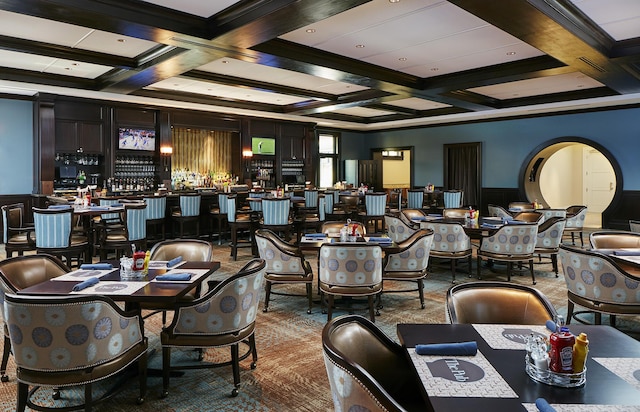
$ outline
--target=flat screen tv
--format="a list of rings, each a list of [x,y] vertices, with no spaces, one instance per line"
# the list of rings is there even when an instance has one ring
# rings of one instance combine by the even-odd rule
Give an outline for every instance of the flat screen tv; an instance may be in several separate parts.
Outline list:
[[[275,138],[268,138],[252,137],[252,151],[254,155],[275,155]]]
[[[125,150],[155,151],[155,130],[151,129],[127,128],[119,128],[118,149]]]

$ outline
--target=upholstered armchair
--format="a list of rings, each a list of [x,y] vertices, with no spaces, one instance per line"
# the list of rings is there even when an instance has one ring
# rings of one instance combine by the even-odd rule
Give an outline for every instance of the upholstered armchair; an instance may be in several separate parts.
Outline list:
[[[74,222],[73,217],[73,209],[70,207],[41,209],[37,208],[33,208],[36,243],[36,249],[38,253],[44,253],[64,258],[67,266],[71,268],[73,259],[76,259],[78,266],[84,261],[90,261],[89,251],[90,247],[88,238],[84,235],[74,234],[73,229]]]
[[[579,233],[578,234],[580,238],[581,246],[584,246],[583,235],[583,228],[587,213],[587,207],[585,206],[574,205],[567,208],[566,211],[566,223],[564,233],[571,235],[571,240],[573,245],[575,245],[575,233]]]
[[[382,276],[383,282],[383,290],[380,295],[380,299],[385,292],[384,287],[384,281],[407,282],[411,282],[416,284],[416,288],[406,289],[397,289],[395,288],[389,291],[393,293],[404,292],[418,292],[421,308],[425,309],[424,294],[423,289],[429,263],[429,255],[434,236],[433,231],[425,229],[420,229],[404,240],[398,242],[398,250],[392,253],[387,253],[387,257]],[[379,307],[383,307],[380,303]]]
[[[35,250],[35,228],[31,225],[26,225],[24,217],[24,203],[17,203],[15,204],[3,205],[1,208],[2,212],[4,236],[3,240],[7,257],[12,257],[14,252],[21,256],[26,251]]]
[[[593,231],[589,236],[590,245],[592,249],[640,249],[640,233],[614,230]]]
[[[448,190],[443,193],[444,209],[453,208],[461,208],[463,204],[463,192],[460,190]]]
[[[555,320],[557,314],[555,309],[547,297],[538,290],[530,286],[500,282],[468,282],[451,286],[446,295],[446,310],[447,320],[453,324],[475,324],[480,323],[503,324],[543,325],[548,320]]]
[[[68,405],[80,409],[91,410],[92,405],[104,399],[92,399],[92,387],[94,383],[114,376],[134,363],[138,364],[139,390],[138,403],[142,403],[146,394],[147,360],[147,343],[141,318],[136,312],[125,312],[112,300],[106,296],[82,295],[59,297],[38,297],[7,294],[5,298],[5,313],[17,367],[16,373],[18,384],[16,410],[22,412],[28,406],[32,409],[38,408],[32,399],[40,387],[84,386],[84,405]],[[124,388],[124,382],[118,382],[113,388]]]
[[[146,231],[147,227],[146,222],[146,203],[124,203],[123,220],[124,225],[123,228],[118,227],[112,228],[108,226],[101,229],[98,236],[99,240],[98,245],[101,260],[106,260],[108,251],[113,250],[116,254],[116,259],[128,254],[131,249],[131,245],[134,244],[138,250],[146,250],[147,244]]]
[[[469,209],[461,208],[445,208],[443,211],[443,218],[445,219],[464,220],[468,217],[469,217]]]
[[[319,203],[320,198],[318,190],[312,189],[308,189],[304,191],[304,205],[297,207],[296,218],[297,223],[303,231],[310,229],[316,232],[321,223]],[[325,217],[325,211],[323,208],[322,213]]]
[[[319,254],[318,275],[322,309],[324,310],[325,294],[328,298],[327,311],[328,316],[327,320],[331,320],[334,306],[334,300],[335,296],[350,297],[367,297],[370,319],[375,322],[374,298],[382,289],[382,248],[378,245],[368,244],[360,242],[353,243],[326,243],[321,246]]]
[[[540,224],[544,222],[545,216],[541,213],[534,211],[527,211],[515,213],[513,219],[519,221]]]
[[[279,236],[272,231],[265,229],[258,229],[255,234],[255,239],[259,255],[266,263],[265,274],[265,300],[263,312],[267,312],[269,306],[271,294],[280,295],[291,296],[291,293],[274,292],[272,289],[273,285],[282,284],[301,284],[305,285],[308,304],[307,313],[311,313],[312,303],[312,292],[313,274],[311,266],[302,253],[299,248],[282,240]]]
[[[339,237],[341,230],[347,222],[343,221],[326,221],[321,225],[320,232],[325,234],[331,237]],[[349,227],[351,228],[355,227],[355,231],[359,237],[365,237],[367,233],[366,227],[361,222],[353,221],[349,223]]]
[[[178,304],[175,308],[176,312],[170,325],[164,328],[160,336],[162,345],[163,359],[163,386],[162,397],[168,396],[171,370],[210,368],[232,365],[234,385],[231,395],[237,397],[240,384],[240,361],[252,355],[251,369],[255,369],[257,361],[257,353],[254,334],[256,316],[261,295],[266,264],[262,259],[254,259],[249,262],[236,274],[225,279],[200,298],[190,303]],[[212,347],[230,347],[231,360],[218,363],[201,362],[194,364],[171,365],[171,351],[175,348],[210,348]],[[247,351],[240,355],[240,344],[247,345]]]
[[[556,209],[548,208],[546,209],[536,209],[536,211],[543,214],[545,218],[545,220],[549,219],[553,217],[559,217],[565,219],[566,217],[566,209]]]
[[[413,235],[417,230],[413,227],[406,224],[403,220],[398,217],[388,214],[384,216],[387,233],[390,239],[394,242],[398,243],[403,241],[407,239]]]
[[[513,218],[512,214],[507,211],[507,210],[500,206],[499,205],[489,204],[488,206],[488,210],[489,216],[495,217],[499,217],[508,220]]]
[[[399,215],[400,219],[408,225],[412,227],[419,228],[421,221],[425,221],[426,216],[425,212],[421,209],[416,209],[404,208]]]
[[[559,272],[558,269],[557,256],[563,233],[566,221],[563,217],[550,217],[541,224],[539,225],[534,254],[536,254],[540,257],[542,255],[549,256],[554,271],[557,277]]]
[[[563,271],[567,287],[568,306],[567,313],[567,325],[571,320],[573,316],[584,312],[574,312],[575,304],[595,314],[595,324],[601,324],[601,314],[610,314],[610,325],[615,327],[616,315],[640,315],[640,297],[638,293],[640,289],[640,280],[626,272],[623,264],[618,264],[613,258],[597,252],[561,244],[558,255]]]
[[[430,257],[445,260],[449,260],[452,274],[452,283],[455,279],[458,260],[466,260],[469,273],[471,277],[472,263],[472,251],[471,240],[460,223],[452,222],[423,222],[420,227],[433,231],[434,235],[430,253]]]
[[[53,278],[69,272],[70,270],[62,261],[55,257],[47,254],[38,254],[34,255],[27,255],[10,258],[0,261],[0,293],[3,297],[5,293],[15,293],[22,289],[47,281]],[[7,366],[11,350],[11,344],[8,329],[5,321],[4,326],[4,340],[2,362],[0,368],[0,379],[3,383],[8,381],[8,377],[6,373]]]
[[[322,345],[325,365],[336,411],[353,411],[390,412],[423,411],[428,409],[422,397],[419,381],[408,372],[412,367],[402,347],[394,341],[367,319],[356,315],[346,315],[335,319],[326,324],[322,332]]]
[[[630,230],[631,232],[640,233],[640,221],[636,220],[629,220],[629,224]]]
[[[538,230],[538,225],[534,223],[519,223],[517,224],[508,224],[501,227],[491,236],[483,238],[480,246],[477,251],[477,275],[479,280],[481,277],[481,269],[483,260],[503,262],[507,264],[507,280],[510,282],[513,264],[528,262],[533,284],[536,284],[533,266],[533,258]]]

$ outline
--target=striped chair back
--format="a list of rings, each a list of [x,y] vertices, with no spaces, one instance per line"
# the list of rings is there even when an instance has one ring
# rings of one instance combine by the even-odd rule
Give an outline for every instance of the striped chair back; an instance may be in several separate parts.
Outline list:
[[[183,217],[189,217],[198,216],[200,213],[200,207],[201,197],[198,193],[198,195],[180,195],[179,202],[180,203],[181,215]]]
[[[73,221],[73,209],[70,207],[67,208],[45,209],[33,209],[35,231],[36,237],[36,246],[38,249],[43,248],[65,248],[70,246]]]
[[[387,193],[367,193],[365,196],[365,203],[366,211],[367,215],[372,216],[384,216],[385,212],[387,200]]]
[[[318,200],[318,206],[319,214],[318,212],[319,220],[321,221],[325,221],[326,219],[326,208],[325,203],[326,201],[325,197],[320,197]],[[332,198],[332,195],[328,197]]]
[[[227,218],[228,222],[232,222],[232,223],[236,221],[236,216],[237,202],[236,204],[237,197],[235,196],[228,196],[226,202],[226,210]]]
[[[424,197],[424,190],[409,190],[407,197],[407,208],[412,209],[422,209],[423,205]]]
[[[324,204],[325,214],[329,214],[333,213],[334,206],[335,202],[335,198],[333,192],[329,193],[325,192],[324,200]]]
[[[319,198],[317,190],[305,190],[304,193],[305,203],[305,207],[308,208],[317,208],[318,206],[318,198]]]
[[[166,196],[150,196],[143,198],[146,205],[146,220],[165,219],[166,203]]]
[[[146,210],[147,206],[143,203],[133,204],[125,203],[125,215],[128,238],[131,241],[146,239],[146,217],[147,213]]]
[[[111,206],[115,204],[119,204],[120,200],[119,199],[111,198],[98,198],[99,206]],[[120,218],[120,214],[118,213],[105,213],[100,215],[102,220],[108,221],[111,220],[116,220]]]
[[[273,199],[262,199],[263,215],[263,225],[287,225],[289,222],[289,216],[291,205],[291,201],[289,198]]]
[[[445,191],[443,194],[444,208],[461,208],[463,201],[463,192],[458,190],[453,191]]]
[[[228,212],[228,201],[229,197],[231,197],[235,196],[234,194],[226,193],[219,193],[218,196],[218,202],[220,214],[227,214]]]

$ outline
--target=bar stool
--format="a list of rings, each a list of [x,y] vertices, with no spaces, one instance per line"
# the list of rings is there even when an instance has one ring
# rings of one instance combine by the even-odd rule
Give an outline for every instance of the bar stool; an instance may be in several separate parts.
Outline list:
[[[373,232],[378,233],[383,233],[385,229],[384,217],[386,208],[387,198],[387,193],[367,193],[365,196],[365,212],[359,213],[359,217],[366,227],[370,222],[373,226]],[[378,223],[380,223],[380,227],[378,230]]]
[[[144,203],[125,203],[123,213],[124,229],[118,228],[104,228],[99,235],[100,260],[107,260],[107,251],[114,250],[116,254],[116,260],[122,256],[127,255],[132,243],[139,250],[146,250],[147,246],[146,229],[146,211],[147,205]]]
[[[161,234],[158,238],[156,231],[156,237],[152,240],[160,241],[165,240],[165,224],[166,202],[166,196],[145,196],[143,199],[146,205],[146,222],[147,228],[160,226],[161,230]]]
[[[184,223],[195,222],[196,230],[195,238],[199,237],[199,227],[201,195],[197,193],[191,193],[189,194],[181,194],[179,197],[179,206],[174,208],[171,214],[172,219],[179,224],[179,237],[184,238]],[[175,227],[173,231],[175,236]]]
[[[237,250],[241,247],[254,247],[253,235],[251,214],[246,212],[237,212],[237,196],[229,196],[227,199],[227,213],[230,237],[231,256],[235,262],[237,259]],[[240,231],[246,231],[249,236],[248,240],[239,239],[238,235]]]
[[[228,204],[227,202],[229,198],[237,196],[232,193],[218,193],[218,206],[214,207],[210,209],[211,229],[210,240],[214,239],[213,238],[213,224],[214,220],[216,223],[218,238],[218,245],[220,245],[222,241],[222,238],[226,230],[223,231],[223,226],[225,226],[228,220],[228,215],[227,217],[228,209],[227,211]]]
[[[291,231],[294,222],[291,216],[291,202],[290,198],[263,198],[262,203],[263,215],[260,221],[260,227],[262,228],[271,230],[276,233],[281,233],[283,234],[282,238],[286,240],[290,239]]]
[[[66,260],[66,265],[71,269],[74,256],[79,266],[85,261],[89,261],[89,242],[87,236],[81,235],[73,234],[73,210],[71,206],[66,207],[62,207],[46,209],[33,208],[34,222],[36,242],[36,249],[37,253],[46,253]]]

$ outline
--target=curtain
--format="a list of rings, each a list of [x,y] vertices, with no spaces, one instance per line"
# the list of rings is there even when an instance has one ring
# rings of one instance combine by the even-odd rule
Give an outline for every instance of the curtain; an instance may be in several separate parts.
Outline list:
[[[232,150],[232,140],[233,132],[223,131],[214,131],[201,129],[179,128],[174,127],[172,130],[172,139],[173,153],[171,158],[173,170],[187,170],[205,175],[211,173],[215,174],[220,173],[230,173],[232,170],[231,154]]]
[[[468,144],[457,144],[445,145],[445,189],[454,190],[462,190],[464,194],[463,197],[463,204],[480,207],[481,174],[481,167],[480,163],[481,155],[481,147],[480,143],[470,143]]]

